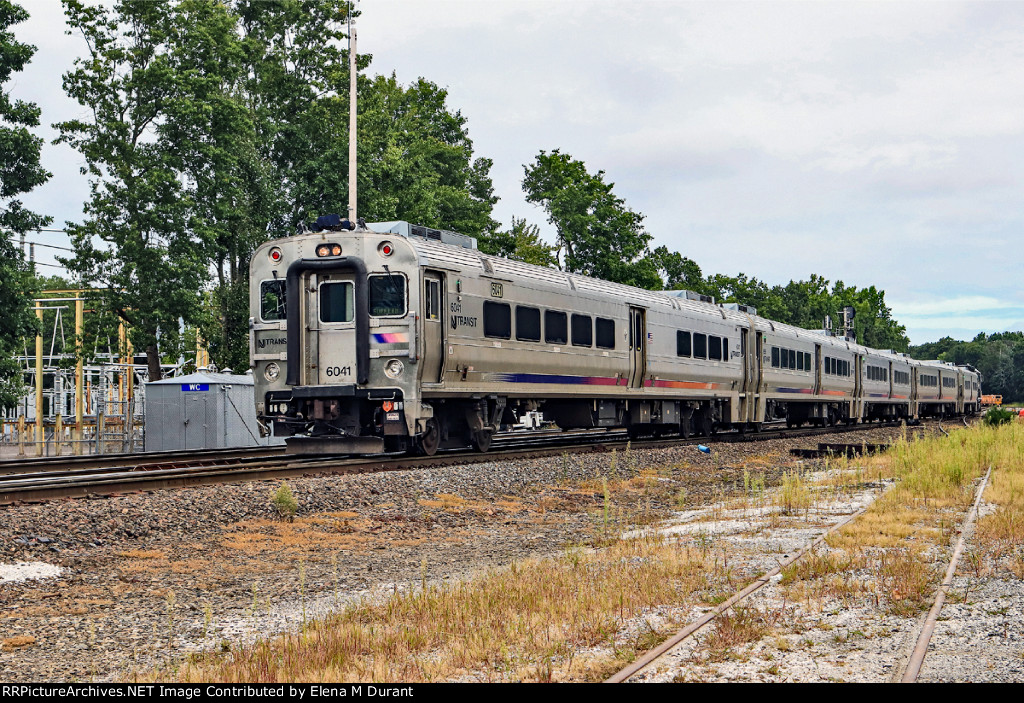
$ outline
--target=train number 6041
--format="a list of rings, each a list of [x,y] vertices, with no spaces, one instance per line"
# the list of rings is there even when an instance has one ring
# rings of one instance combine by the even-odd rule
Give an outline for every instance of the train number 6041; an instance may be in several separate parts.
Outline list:
[[[351,376],[351,366],[341,367],[333,366],[329,366],[325,368],[325,372],[328,377],[339,376]]]

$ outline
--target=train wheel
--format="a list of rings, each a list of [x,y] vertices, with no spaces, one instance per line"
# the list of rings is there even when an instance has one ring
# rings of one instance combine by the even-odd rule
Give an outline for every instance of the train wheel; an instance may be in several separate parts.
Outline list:
[[[433,456],[436,452],[440,443],[440,433],[436,419],[431,418],[426,421],[426,428],[423,434],[418,438],[416,443],[418,452],[427,456]]]
[[[493,436],[493,429],[486,428],[481,430],[473,432],[471,438],[472,447],[480,452],[487,452],[490,448]]]

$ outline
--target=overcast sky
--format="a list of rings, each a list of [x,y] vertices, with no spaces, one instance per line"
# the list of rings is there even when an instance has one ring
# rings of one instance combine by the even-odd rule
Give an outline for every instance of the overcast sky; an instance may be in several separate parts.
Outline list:
[[[373,55],[372,73],[394,73],[405,84],[421,76],[449,89],[449,106],[466,117],[477,155],[494,159],[495,218],[507,225],[514,214],[553,232],[541,210],[526,203],[521,190],[523,167],[542,150],[561,149],[615,183],[615,193],[642,214],[655,241],[698,261],[705,273],[746,274],[776,285],[817,274],[858,287],[878,286],[914,343],[1024,327],[1024,295],[1021,285],[1024,166],[1024,2],[824,3],[551,0],[361,0],[358,51]],[[14,29],[18,37],[39,47],[31,66],[13,82],[14,96],[39,103],[45,125],[79,115],[82,109],[63,95],[60,77],[84,49],[80,37],[66,35],[59,0],[20,0],[33,18]],[[89,189],[76,151],[48,144],[43,162],[55,177],[24,200],[59,223],[78,220]],[[36,241],[67,246],[62,234],[43,234]],[[37,259],[50,262],[49,250],[39,249]]]

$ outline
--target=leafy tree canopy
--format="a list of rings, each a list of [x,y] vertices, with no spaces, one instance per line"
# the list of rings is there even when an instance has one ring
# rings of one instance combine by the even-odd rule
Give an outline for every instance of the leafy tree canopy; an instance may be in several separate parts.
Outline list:
[[[614,184],[604,182],[604,172],[589,173],[584,163],[556,149],[550,154],[542,150],[532,164],[525,167],[523,186],[528,202],[541,205],[548,212],[548,220],[557,230],[557,249],[568,271],[644,288],[657,289],[661,287],[656,264],[650,257],[648,247],[651,237],[642,227],[643,215],[626,207],[624,201],[613,193]]]
[[[61,138],[84,154],[92,186],[84,223],[70,226],[77,253],[70,264],[85,285],[104,289],[97,302],[129,323],[134,344],[147,352],[151,378],[158,378],[160,356],[181,351],[180,322],[200,325],[216,364],[240,369],[247,364],[248,265],[253,249],[268,238],[292,234],[298,224],[325,213],[346,211],[348,194],[348,53],[345,39],[350,3],[342,0],[178,0],[156,3],[145,0],[121,0],[111,7],[92,7],[79,0],[63,0],[70,26],[84,37],[90,54],[65,76],[65,90],[90,111],[88,117],[60,124]],[[463,116],[446,106],[447,92],[423,78],[405,87],[394,77],[359,76],[359,215],[370,221],[403,219],[480,236],[497,228],[490,216],[494,201],[489,159],[475,158]],[[365,72],[372,57],[358,56],[357,64]]]
[[[485,235],[479,242],[478,247],[485,253],[531,264],[548,267],[557,266],[555,247],[547,244],[540,238],[538,225],[528,225],[525,219],[518,219],[513,216],[511,225],[508,230],[496,232],[492,235]]]
[[[31,310],[34,281],[28,266],[13,241],[14,237],[49,224],[52,219],[27,211],[17,197],[46,182],[50,175],[40,164],[41,139],[29,131],[39,124],[40,110],[35,104],[13,99],[6,87],[12,76],[23,69],[35,52],[35,47],[17,41],[10,27],[28,19],[28,14],[22,7],[7,0],[0,0],[0,302],[0,405],[11,406],[22,392],[21,370],[13,359],[23,338],[36,333],[36,320]]]

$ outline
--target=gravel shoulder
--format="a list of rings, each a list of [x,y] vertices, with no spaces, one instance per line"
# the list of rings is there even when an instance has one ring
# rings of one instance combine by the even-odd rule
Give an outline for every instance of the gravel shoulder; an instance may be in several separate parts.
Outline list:
[[[380,596],[413,582],[457,580],[525,558],[554,553],[593,538],[604,498],[594,479],[608,473],[614,460],[607,453],[339,477],[305,478],[288,482],[301,508],[293,523],[278,519],[269,501],[276,482],[199,487],[147,494],[0,508],[0,564],[39,563],[62,567],[60,576],[0,583],[0,679],[7,681],[117,680],[200,649],[230,647],[233,642],[271,635],[357,599]],[[673,497],[684,489],[688,510],[705,508],[743,488],[744,474],[762,476],[770,487],[793,462],[787,454],[794,441],[770,440],[747,444],[716,444],[708,456],[691,446],[636,450],[616,456],[613,469],[623,475],[661,468],[665,477],[661,493],[619,497],[639,503],[650,516],[668,516],[676,507]],[[863,643],[897,642],[881,623],[859,636],[851,625],[848,641],[863,647],[833,647],[836,658],[872,648]],[[857,441],[880,442],[893,438],[898,430],[878,428],[856,435]],[[774,549],[789,550],[791,536],[779,534]],[[877,658],[893,658],[893,645],[878,648]],[[816,437],[814,441],[851,441],[847,435]],[[770,559],[769,540],[758,538],[757,547]],[[1013,602],[1018,623],[1020,599],[994,597]],[[781,676],[772,680],[804,680],[797,676]],[[837,671],[847,673],[851,664],[837,665]],[[972,589],[970,602],[985,591]]]

